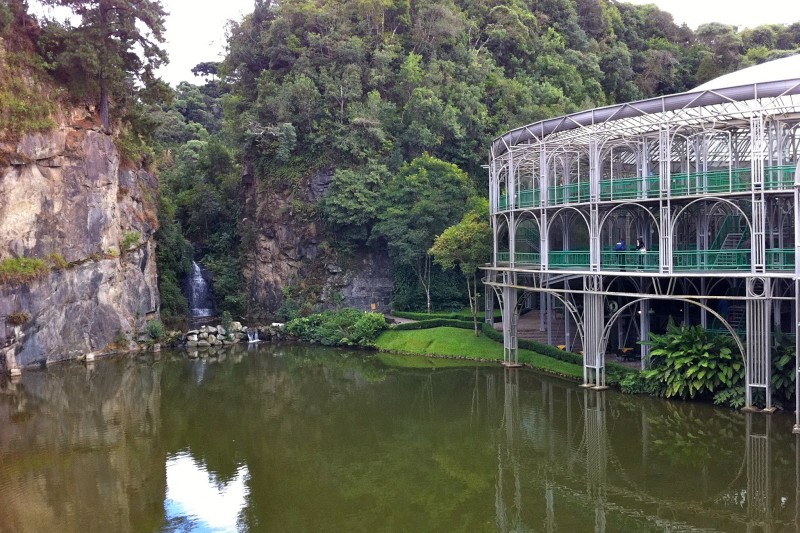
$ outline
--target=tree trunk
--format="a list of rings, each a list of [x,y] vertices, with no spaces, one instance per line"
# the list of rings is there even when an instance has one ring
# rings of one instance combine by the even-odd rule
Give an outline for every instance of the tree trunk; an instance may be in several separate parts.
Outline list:
[[[106,132],[110,132],[109,105],[109,97],[108,92],[105,81],[101,79],[100,113],[103,127]]]
[[[476,337],[479,336],[477,321],[477,309],[476,287],[471,286],[469,276],[466,281],[468,290],[468,294],[470,309],[472,315],[474,328],[474,333]]]

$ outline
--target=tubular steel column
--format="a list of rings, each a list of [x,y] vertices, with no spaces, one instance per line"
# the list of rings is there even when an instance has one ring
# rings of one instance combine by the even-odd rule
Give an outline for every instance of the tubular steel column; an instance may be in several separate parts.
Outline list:
[[[794,248],[795,270],[794,274],[795,320],[794,324],[796,341],[796,352],[795,363],[796,371],[795,394],[796,398],[795,413],[795,423],[793,429],[793,433],[800,434],[800,171],[796,171],[795,175],[794,192]],[[800,491],[800,485],[797,490]]]
[[[770,346],[771,330],[770,309],[771,284],[769,278],[748,278],[746,290],[748,299],[746,303],[746,402],[745,409],[754,410],[752,399],[752,388],[763,388],[765,392],[766,403],[764,411],[769,412],[774,410],[771,404],[771,361]]]
[[[756,273],[764,273],[766,264],[765,251],[765,226],[766,220],[764,190],[764,158],[766,154],[766,141],[764,137],[764,126],[763,117],[758,116],[751,118],[751,142],[752,212],[751,255],[752,271]]]
[[[583,387],[601,390],[606,388],[604,363],[605,355],[600,350],[604,316],[603,309],[603,297],[601,293],[603,288],[602,278],[598,275],[583,276],[584,294],[584,330],[585,342],[583,347],[584,353],[584,380]]]
[[[517,322],[518,318],[517,307],[517,289],[510,285],[516,285],[516,274],[512,272],[503,272],[503,295],[501,304],[502,308],[503,324],[504,354],[503,364],[510,367],[519,366],[518,360],[517,345],[518,341],[517,334]]]
[[[659,180],[660,216],[659,237],[660,241],[659,252],[659,271],[663,274],[668,274],[672,272],[672,224],[670,196],[671,182],[671,142],[669,128],[665,127],[659,131],[659,156],[660,176]]]
[[[485,319],[486,324],[494,325],[494,291],[492,287],[484,284]],[[496,271],[492,270],[485,270],[485,279],[490,282],[494,282],[496,279]]]
[[[646,299],[640,302],[639,318],[640,340],[642,342],[649,341],[650,325],[650,301]],[[649,366],[649,345],[645,344],[640,344],[641,365],[641,369],[644,370]]]
[[[600,152],[596,139],[590,139],[589,144],[589,171],[590,217],[589,238],[590,258],[589,256],[590,267],[590,271],[597,272],[600,270],[601,254],[599,214],[600,185],[601,169]]]

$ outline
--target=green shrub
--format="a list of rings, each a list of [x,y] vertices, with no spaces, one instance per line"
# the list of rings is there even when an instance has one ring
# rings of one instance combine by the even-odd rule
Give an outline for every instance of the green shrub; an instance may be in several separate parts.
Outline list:
[[[0,141],[14,141],[25,133],[48,131],[56,126],[55,122],[51,117],[55,107],[53,103],[54,99],[43,97],[44,89],[37,80],[42,77],[41,67],[33,55],[25,53],[7,53],[4,57],[0,56]]]
[[[385,318],[381,313],[372,312],[368,312],[362,314],[356,321],[352,328],[350,340],[359,345],[369,345],[387,326]]]
[[[644,372],[632,371],[623,376],[619,382],[620,390],[625,394],[636,394],[659,395],[660,391],[659,383],[652,379],[647,378]]]
[[[139,244],[141,238],[141,234],[136,231],[129,231],[124,233],[122,241],[120,246],[121,250],[126,251]]]
[[[473,325],[472,321],[438,318],[434,319],[404,323],[393,325],[392,329],[403,331],[429,329],[439,327],[452,327],[464,329],[473,329]]]
[[[51,268],[58,270],[64,269],[68,267],[69,263],[65,259],[61,253],[56,252],[48,255],[46,259]]]
[[[48,273],[49,269],[45,261],[40,259],[19,257],[20,258],[10,258],[0,261],[0,284],[22,283],[42,277]]]
[[[329,311],[304,317],[296,318],[287,323],[286,329],[289,334],[307,341],[319,343],[332,346],[341,345],[351,346],[356,345],[366,346],[371,344],[381,331],[386,328],[385,320],[382,314],[370,312],[366,313],[355,309],[348,308],[337,311]]]
[[[710,398],[715,392],[736,387],[744,381],[745,367],[740,355],[734,351],[732,338],[707,332],[700,325],[692,326],[676,326],[671,320],[666,333],[659,335],[651,333],[651,340],[646,343],[652,347],[650,353],[652,369],[645,372],[647,378],[656,380],[661,386],[660,391],[664,397],[696,398]]]
[[[161,321],[156,319],[157,320],[151,320],[147,323],[146,330],[148,335],[153,339],[157,339],[162,338],[165,334],[165,329]]]
[[[793,405],[795,396],[795,383],[796,379],[795,358],[795,341],[790,337],[782,333],[777,335],[776,343],[772,351],[772,370],[771,381],[775,399],[787,406]]]
[[[233,320],[233,318],[230,312],[226,310],[227,311],[223,311],[220,318],[221,324],[227,333],[230,333]]]
[[[746,399],[745,394],[745,386],[740,386],[723,390],[713,395],[713,401],[715,405],[725,406],[736,409],[742,408],[745,404]]]

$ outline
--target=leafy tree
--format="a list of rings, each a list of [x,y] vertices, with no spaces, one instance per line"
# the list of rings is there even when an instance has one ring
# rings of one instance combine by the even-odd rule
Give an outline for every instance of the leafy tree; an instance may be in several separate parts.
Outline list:
[[[145,89],[157,84],[154,70],[167,61],[166,52],[158,45],[164,41],[164,19],[166,15],[160,0],[41,0],[46,5],[66,7],[81,20],[74,28],[69,20],[61,24],[49,19],[45,27],[56,39],[42,39],[54,46],[48,51],[56,69],[72,82],[82,87],[99,101],[104,128],[109,129],[109,99],[114,98],[123,103],[133,81],[141,83]]]
[[[424,154],[402,168],[396,177],[389,182],[384,195],[378,221],[373,231],[386,240],[391,255],[395,261],[412,269],[425,293],[427,311],[431,312],[431,272],[432,258],[428,252],[437,236],[462,216],[468,205],[468,200],[473,194],[473,188],[467,175],[454,165],[440,160],[427,154]]]
[[[359,244],[366,243],[370,236],[373,225],[377,222],[380,205],[380,194],[388,178],[388,169],[383,165],[371,161],[366,168],[360,170],[340,169],[335,171],[328,191],[325,197],[321,202],[321,211],[327,223],[335,232],[339,236],[351,242]]]
[[[479,266],[486,263],[490,259],[491,253],[492,230],[489,221],[489,207],[488,200],[481,198],[473,198],[474,208],[466,213],[459,223],[449,227],[436,238],[429,252],[434,258],[435,263],[446,269],[459,268],[466,278],[467,292],[473,319],[475,336],[479,335],[477,316],[479,299],[477,283]]]

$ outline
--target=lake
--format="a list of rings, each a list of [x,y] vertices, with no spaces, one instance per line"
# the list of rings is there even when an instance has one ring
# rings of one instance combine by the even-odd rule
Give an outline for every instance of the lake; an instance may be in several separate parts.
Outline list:
[[[485,366],[398,368],[374,354],[302,345],[264,343],[250,349],[236,348],[216,358],[187,359],[184,352],[104,359],[92,364],[65,364],[23,373],[20,379],[0,378],[0,532],[382,531],[693,531],[798,530],[799,440],[791,431],[794,416],[750,414],[698,404],[583,390],[576,385],[527,370]]]

